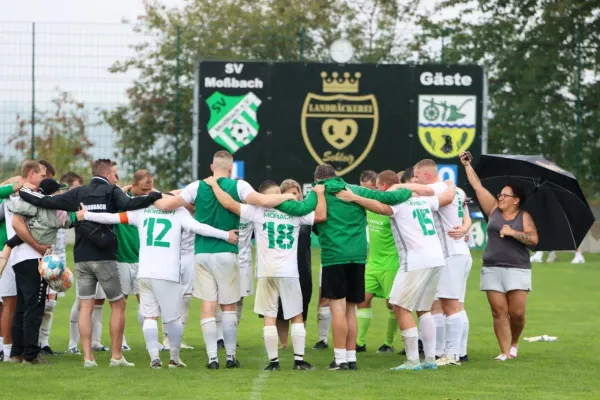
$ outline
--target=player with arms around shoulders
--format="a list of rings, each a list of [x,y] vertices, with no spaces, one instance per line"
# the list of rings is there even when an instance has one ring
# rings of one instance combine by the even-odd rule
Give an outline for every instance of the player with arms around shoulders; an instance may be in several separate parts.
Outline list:
[[[217,302],[223,311],[223,328],[225,348],[227,355],[226,368],[239,368],[240,364],[236,357],[237,333],[237,321],[236,304],[241,298],[240,291],[238,257],[238,246],[211,237],[195,236],[195,255],[196,271],[194,285],[194,296],[202,300],[202,312],[201,327],[206,346],[208,358],[207,369],[219,369],[217,353],[217,327],[215,317]],[[195,220],[225,231],[239,228],[240,218],[223,207],[217,200],[211,187],[203,181],[196,181],[187,186],[179,195],[164,199],[155,205],[161,210],[174,210],[188,203],[195,205]],[[249,204],[267,208],[276,206],[289,199],[293,199],[293,195],[266,195],[258,193],[245,181],[230,179],[233,163],[233,157],[228,151],[218,151],[214,156],[211,170],[220,187],[234,199]]]
[[[180,250],[182,231],[189,230],[201,235],[236,244],[237,236],[234,230],[227,232],[199,223],[192,218],[187,210],[182,208],[172,211],[163,211],[154,207],[115,214],[107,213],[89,213],[82,203],[82,209],[76,213],[79,221],[91,221],[102,224],[129,224],[137,227],[140,239],[139,268],[138,275],[140,290],[140,309],[144,318],[143,327],[144,336],[151,361],[151,368],[162,368],[162,363],[159,357],[158,326],[157,320],[160,315],[167,329],[170,342],[170,355],[169,368],[186,367],[179,357],[183,327],[181,319],[182,301]]]
[[[314,190],[317,195],[317,205],[316,210],[303,217],[294,217],[273,208],[258,207],[239,203],[221,189],[214,177],[205,180],[213,189],[216,197],[225,208],[244,219],[253,223],[256,237],[258,261],[257,266],[257,274],[258,280],[254,312],[264,316],[263,336],[270,363],[264,370],[279,370],[278,347],[278,335],[276,325],[279,298],[281,298],[284,318],[292,320],[291,333],[295,360],[293,368],[297,370],[307,370],[314,369],[304,359],[306,333],[303,318],[303,302],[297,263],[297,249],[300,226],[323,222],[326,218],[326,205],[323,185],[316,185]],[[264,194],[279,194],[281,189],[273,182],[267,182],[258,189]]]
[[[443,250],[437,235],[432,215],[439,207],[450,203],[454,196],[454,186],[450,188],[439,196],[429,197],[413,197],[404,203],[393,206],[389,206],[379,202],[361,197],[347,190],[341,192],[336,196],[345,201],[351,201],[375,213],[389,216],[400,261],[400,267],[393,284],[389,301],[393,306],[400,328],[406,351],[407,362],[392,370],[409,370],[436,369],[435,354],[436,335],[435,324],[430,312],[431,307],[439,281],[441,269],[444,264]],[[402,186],[421,196],[428,193],[428,188],[422,185],[410,184],[396,185],[399,181],[397,174],[392,171],[384,171],[378,175],[378,183],[391,186],[389,191]],[[420,363],[418,347],[418,332],[412,314],[415,310],[419,318],[425,355],[424,363]]]

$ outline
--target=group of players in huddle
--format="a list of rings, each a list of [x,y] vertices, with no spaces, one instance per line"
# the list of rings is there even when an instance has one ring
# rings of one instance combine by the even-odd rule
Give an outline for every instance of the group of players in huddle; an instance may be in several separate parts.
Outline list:
[[[299,271],[298,261],[312,230],[318,235],[321,246],[321,292],[318,315],[319,337],[315,349],[328,348],[328,323],[332,324],[334,357],[329,370],[357,369],[357,352],[366,351],[366,336],[372,315],[371,302],[373,297],[385,298],[389,311],[387,337],[379,352],[394,351],[392,345],[399,325],[407,361],[393,370],[434,369],[468,360],[466,349],[469,322],[464,307],[466,284],[472,261],[466,239],[471,223],[464,192],[451,183],[439,181],[435,161],[423,160],[403,173],[384,171],[378,174],[367,170],[361,177],[360,186],[347,184],[328,163],[317,167],[312,191],[303,199],[299,184],[288,179],[280,186],[273,182],[264,182],[257,193],[246,181],[230,178],[234,159],[227,151],[220,151],[215,154],[211,168],[213,175],[162,197],[146,208],[112,214],[82,206],[74,215],[80,223],[116,225],[118,269],[123,295],[138,295],[140,319],[152,368],[162,368],[159,351],[166,347],[170,350],[169,368],[185,367],[179,356],[191,295],[202,300],[201,327],[207,351],[209,369],[219,369],[218,348],[221,342],[227,354],[226,368],[239,368],[240,364],[236,357],[237,333],[244,296],[254,294],[251,245],[252,236],[256,242],[256,287],[254,311],[264,318],[263,338],[269,361],[267,370],[280,370],[278,355],[279,342],[287,342],[287,329],[289,320],[295,370],[314,369],[304,358],[306,337],[305,320],[310,294]],[[131,196],[147,196],[153,189],[152,176],[146,171],[137,171],[132,187],[122,188]],[[158,317],[162,320],[168,340],[159,343]],[[97,328],[93,328],[94,349],[103,350]],[[45,205],[39,196],[21,196],[41,208]],[[69,352],[78,353],[77,339],[71,337]],[[84,366],[93,367],[97,363],[86,353]],[[107,173],[103,180],[117,175]],[[419,329],[412,312],[417,313]],[[420,342],[425,359],[420,357]]]

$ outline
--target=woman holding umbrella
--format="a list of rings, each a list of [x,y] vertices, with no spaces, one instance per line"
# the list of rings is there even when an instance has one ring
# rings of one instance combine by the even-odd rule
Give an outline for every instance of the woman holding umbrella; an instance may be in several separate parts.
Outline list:
[[[481,274],[480,289],[486,292],[492,312],[495,333],[502,353],[495,359],[501,361],[517,357],[518,342],[525,325],[525,313],[527,296],[531,288],[531,267],[528,246],[537,246],[539,238],[534,220],[528,212],[521,209],[526,199],[525,190],[513,184],[506,184],[496,196],[492,195],[482,184],[471,164],[471,157],[469,153],[462,153],[459,158],[465,168],[467,177],[475,192],[481,208],[488,218],[488,242],[483,257],[483,265]]]

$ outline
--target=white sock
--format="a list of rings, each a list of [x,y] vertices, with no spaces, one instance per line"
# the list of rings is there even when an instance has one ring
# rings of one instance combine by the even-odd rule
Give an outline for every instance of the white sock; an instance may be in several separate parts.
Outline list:
[[[454,360],[458,360],[459,355],[464,323],[462,315],[463,313],[459,312],[446,317],[446,353],[448,357]]]
[[[416,327],[405,330],[401,330],[401,334],[404,342],[404,346],[406,351],[407,360],[412,363],[419,363],[418,342],[418,332]]]
[[[103,305],[95,305],[93,309],[92,316],[92,346],[101,345],[102,331],[102,319]]]
[[[304,323],[291,323],[291,338],[293,347],[294,355],[294,360],[299,361],[303,360],[305,349],[306,335],[306,331]]]
[[[180,361],[179,358],[181,345],[181,341],[183,333],[183,325],[180,317],[176,320],[170,322],[166,324],[170,345],[170,355],[172,360],[178,363]]]
[[[419,318],[420,336],[423,343],[423,348],[426,359],[430,360],[435,359],[436,337],[436,327],[434,319],[431,313],[429,312],[420,316]]]
[[[324,341],[327,345],[328,341],[328,336],[329,330],[331,323],[331,312],[329,307],[319,307],[317,315],[318,323],[318,341]]]
[[[469,320],[465,309],[461,311],[463,322],[463,328],[462,337],[460,345],[460,351],[459,356],[463,357],[467,355],[467,346],[469,331]]]
[[[222,323],[223,327],[223,332],[225,348],[228,359],[235,358],[237,343],[237,315],[235,311],[223,311],[223,319]]]
[[[10,355],[12,347],[12,344],[3,344],[4,356],[4,361],[8,361],[10,359]]]
[[[346,356],[347,362],[355,362],[357,361],[356,354],[356,350],[346,350]]]
[[[56,305],[56,300],[46,300],[45,308],[39,332],[38,339],[40,347],[44,347],[49,346],[49,339],[53,317],[53,311]]]
[[[145,319],[143,323],[143,333],[146,344],[147,349],[151,360],[159,359],[159,352],[158,345],[159,347],[158,338],[158,324],[157,320],[151,319]]]
[[[71,311],[70,319],[69,336],[69,342],[68,349],[74,348],[78,346],[79,338],[80,338],[79,333],[78,325],[79,313],[79,298],[77,297],[73,304]]]
[[[222,323],[222,310],[221,310],[219,305],[217,303],[217,309],[215,315],[217,334],[217,340],[224,340],[223,328]]]
[[[243,307],[243,298],[241,298],[236,304],[236,312],[238,323],[238,325],[241,320]]]
[[[127,341],[125,335],[123,335],[122,342],[122,346],[125,347],[125,346],[129,347],[127,343]]]
[[[276,326],[265,326],[263,329],[263,334],[265,346],[269,360],[272,362],[278,362],[278,335]]]
[[[339,364],[346,363],[347,363],[347,360],[346,349],[335,349],[334,347],[334,356],[336,364],[341,365]]]
[[[216,361],[218,362],[217,353],[217,332],[216,321],[214,317],[210,318],[205,318],[201,320],[201,329],[204,339],[209,362]]]
[[[184,295],[183,299],[181,316],[181,320],[184,330],[188,321],[190,305],[191,305],[192,296],[190,295]]]
[[[0,348],[3,348],[4,341],[2,336],[0,336]]]
[[[436,346],[435,355],[439,357],[443,356],[445,353],[445,345],[446,341],[445,334],[445,325],[446,327],[445,316],[442,314],[433,314],[434,319],[436,327]]]

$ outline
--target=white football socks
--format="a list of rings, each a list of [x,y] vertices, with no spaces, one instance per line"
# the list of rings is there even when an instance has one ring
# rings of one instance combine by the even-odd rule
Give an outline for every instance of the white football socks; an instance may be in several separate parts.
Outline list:
[[[236,354],[237,340],[237,327],[238,323],[237,314],[235,311],[224,311],[222,320],[224,343],[227,356],[228,359],[234,359]]]
[[[205,343],[208,359],[209,357],[209,362],[218,361],[217,354],[217,330],[216,321],[214,317],[210,318],[205,318],[201,320],[201,329]]]
[[[338,349],[334,348],[334,356],[336,364],[339,365],[343,363],[347,363],[347,353],[346,355],[347,350],[345,349]]]
[[[143,326],[145,319],[141,312],[141,309],[139,304],[138,303],[137,313],[138,321],[140,325],[140,326],[144,327]]]
[[[420,337],[423,343],[423,348],[426,361],[435,361],[436,337],[436,327],[434,319],[431,313],[429,312],[420,316],[419,319]]]
[[[49,345],[49,338],[52,324],[53,316],[53,312],[56,305],[56,300],[47,300],[45,304],[45,308],[38,336],[39,345],[43,348]]]
[[[462,314],[463,313],[459,312],[446,317],[446,354],[450,359],[454,360],[458,360],[459,356],[463,330],[464,323]]]
[[[291,337],[293,348],[294,354],[294,358],[296,361],[300,361],[304,359],[305,346],[306,338],[306,331],[304,323],[291,323]]]
[[[69,338],[69,342],[68,349],[74,348],[78,346],[79,339],[80,339],[78,326],[79,314],[79,299],[77,295],[72,307],[70,317]]]
[[[445,343],[446,345],[445,331],[446,323],[444,314],[433,314],[434,319],[436,327],[436,346],[435,355],[439,357],[443,356],[445,353]]]
[[[238,326],[241,320],[243,307],[243,298],[241,298],[236,304],[236,313],[238,322]]]
[[[10,358],[10,356],[12,348],[12,344],[8,344],[4,343],[3,345],[4,355],[4,361],[8,361]]]
[[[222,323],[222,311],[219,305],[217,303],[217,308],[216,310],[215,317],[217,333],[217,340],[224,340],[223,328]]]
[[[329,307],[319,307],[317,315],[318,323],[318,341],[324,341],[327,345],[328,341],[328,335],[332,317],[331,312]]]
[[[402,330],[401,333],[404,343],[404,345],[408,362],[413,363],[419,363],[418,342],[418,331],[416,327],[405,330]]]
[[[158,345],[159,347],[158,338],[158,324],[157,320],[151,319],[145,319],[143,323],[143,333],[146,344],[147,349],[151,360],[159,359],[159,352]]]
[[[265,346],[269,360],[272,362],[278,362],[278,334],[276,326],[265,326],[263,329],[263,334]]]
[[[102,330],[102,321],[103,305],[94,305],[92,316],[92,346],[101,346]]]
[[[179,363],[179,358],[182,338],[183,332],[183,325],[180,317],[176,320],[168,323],[167,322],[166,327],[170,343],[170,355],[172,360]]]
[[[189,311],[191,303],[192,297],[191,295],[184,295],[182,304],[181,321],[185,330],[185,325],[187,324],[189,316]]]
[[[465,309],[461,311],[463,322],[463,329],[461,342],[460,347],[460,351],[459,356],[463,357],[467,355],[467,346],[469,331],[469,320]]]

